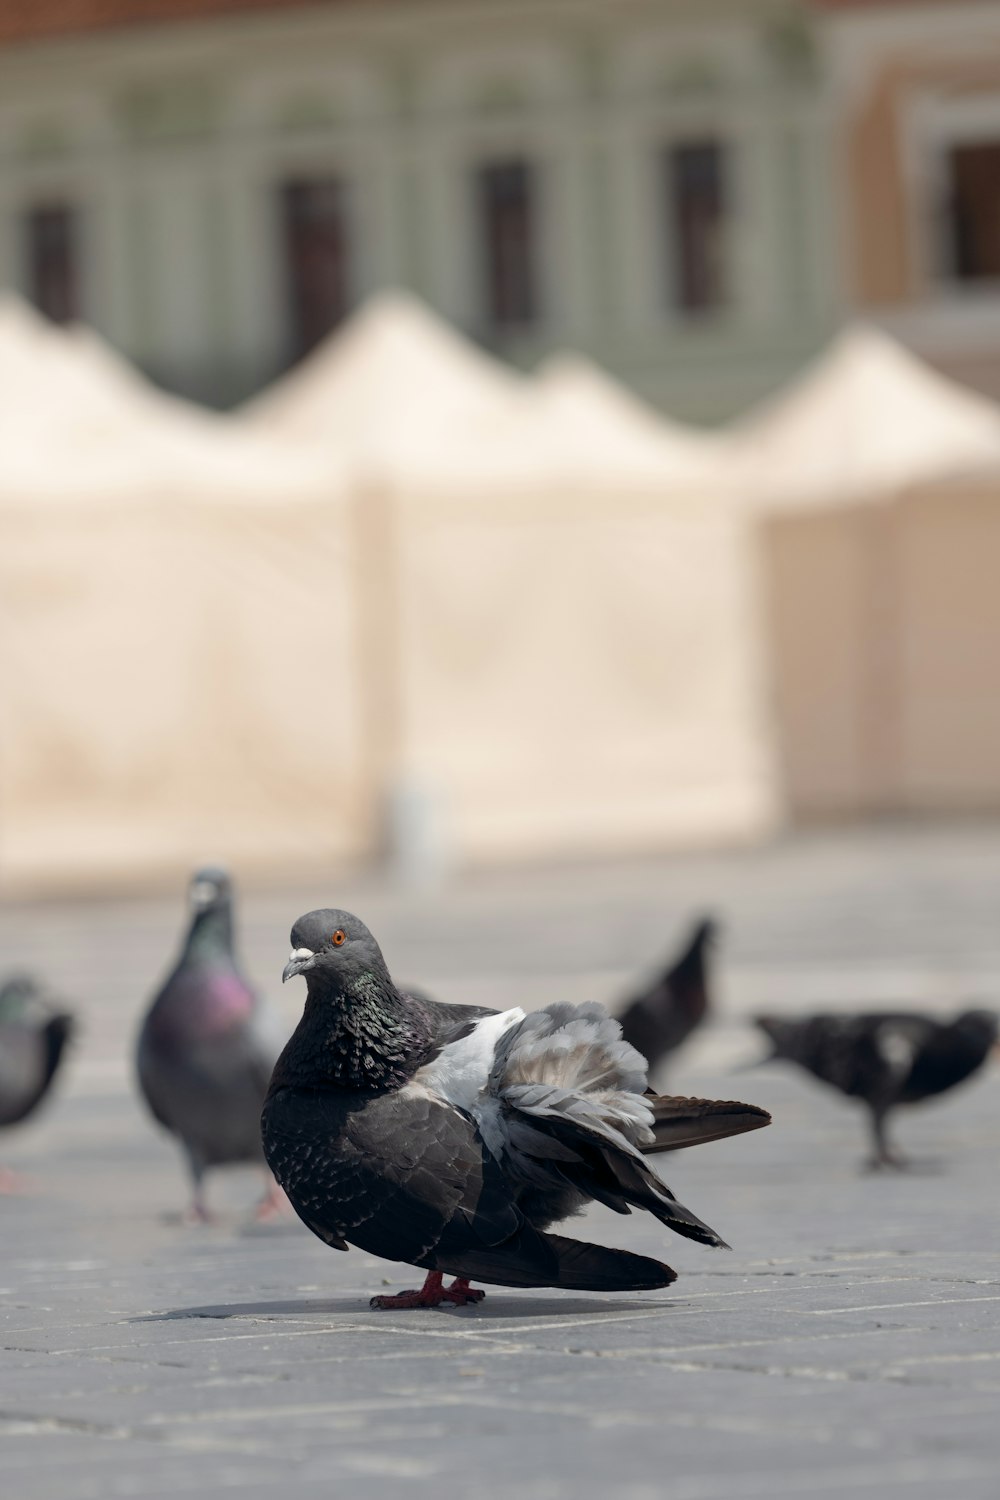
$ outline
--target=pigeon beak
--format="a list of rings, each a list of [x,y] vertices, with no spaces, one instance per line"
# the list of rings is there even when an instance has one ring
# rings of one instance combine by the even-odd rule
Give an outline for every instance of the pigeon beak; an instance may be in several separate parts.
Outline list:
[[[313,950],[306,948],[293,949],[282,974],[282,983],[286,982],[290,978],[315,966],[316,958]]]

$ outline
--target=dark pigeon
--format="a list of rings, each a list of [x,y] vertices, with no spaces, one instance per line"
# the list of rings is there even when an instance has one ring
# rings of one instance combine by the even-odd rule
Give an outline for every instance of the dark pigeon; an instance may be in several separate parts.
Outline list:
[[[47,994],[30,976],[10,976],[0,987],[0,1127],[12,1126],[29,1118],[48,1094],[61,1063],[74,1028],[72,1016],[55,1008]],[[0,1188],[13,1187],[14,1177],[0,1172]]]
[[[945,1092],[971,1077],[985,1062],[998,1037],[997,1015],[983,1010],[969,1010],[946,1022],[916,1013],[821,1014],[799,1019],[759,1016],[755,1022],[772,1045],[770,1057],[794,1062],[822,1081],[865,1104],[869,1112],[874,1151],[871,1167],[904,1167],[906,1161],[888,1145],[887,1121],[897,1106],[917,1103]]]
[[[706,917],[696,925],[682,951],[647,989],[627,1002],[619,1018],[624,1039],[645,1058],[651,1072],[667,1054],[677,1049],[706,1018],[710,1008],[708,966],[708,951],[716,935],[716,924]]]
[[[178,1138],[187,1158],[193,1184],[192,1217],[208,1219],[202,1178],[209,1167],[243,1163],[264,1164],[258,1123],[272,1068],[284,1040],[275,1017],[266,1009],[243,976],[234,957],[231,882],[225,871],[209,868],[196,872],[189,887],[191,920],[178,961],[150,1006],[140,1030],[137,1052],[138,1079],[143,1096],[157,1121]],[[281,1198],[273,1183],[260,1208],[261,1216],[278,1208]]]
[[[647,1166],[643,1156],[767,1125],[767,1113],[742,1103],[660,1098],[646,1094],[646,1067],[601,1006],[557,1004],[532,1014],[441,1004],[403,994],[394,985],[378,945],[362,922],[343,910],[324,910],[301,917],[291,931],[293,950],[282,978],[304,973],[308,992],[303,1016],[275,1069],[261,1121],[265,1155],[297,1213],[315,1234],[336,1250],[354,1245],[369,1253],[417,1266],[429,1273],[421,1291],[374,1299],[372,1306],[407,1307],[478,1301],[485,1293],[470,1287],[470,1278],[513,1287],[547,1286],[592,1291],[630,1291],[668,1286],[676,1272],[656,1259],[547,1234],[549,1227],[594,1200],[622,1214],[641,1207],[681,1235],[715,1247],[723,1244],[717,1233],[681,1204]]]

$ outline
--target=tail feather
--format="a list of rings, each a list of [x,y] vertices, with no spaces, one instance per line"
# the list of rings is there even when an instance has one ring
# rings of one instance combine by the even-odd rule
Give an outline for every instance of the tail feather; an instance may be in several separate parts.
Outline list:
[[[72,1016],[60,1013],[54,1016],[47,1022],[44,1029],[46,1058],[46,1083],[53,1078],[59,1066],[66,1045],[73,1036],[75,1025]]]
[[[712,918],[706,917],[699,921],[692,930],[686,945],[667,970],[664,977],[667,984],[702,976],[703,970],[705,948],[715,937],[716,925]]]
[[[642,1158],[604,1151],[604,1155],[609,1171],[613,1174],[616,1186],[625,1202],[650,1212],[662,1223],[678,1234],[714,1248],[730,1248],[720,1235],[684,1205],[678,1201],[668,1187],[646,1165]]]
[[[641,1148],[644,1155],[690,1147],[764,1127],[771,1122],[771,1115],[761,1108],[736,1101],[724,1101],[668,1096],[646,1096],[653,1109],[653,1144]]]
[[[537,1232],[531,1232],[518,1243],[464,1250],[455,1255],[443,1254],[434,1257],[433,1269],[487,1283],[519,1288],[548,1287],[581,1291],[635,1291],[662,1288],[675,1281],[677,1274],[670,1266],[653,1259],[630,1252]]]
[[[558,1277],[557,1286],[564,1289],[595,1291],[632,1291],[658,1289],[669,1285],[677,1279],[677,1273],[669,1266],[652,1258],[625,1251],[582,1242],[559,1236],[547,1235],[547,1240],[557,1255]]]

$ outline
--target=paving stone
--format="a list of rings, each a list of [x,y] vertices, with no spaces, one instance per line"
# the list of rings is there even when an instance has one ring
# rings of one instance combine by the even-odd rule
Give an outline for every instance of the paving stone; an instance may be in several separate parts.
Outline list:
[[[824,835],[761,851],[471,877],[451,891],[404,893],[361,879],[325,889],[248,892],[240,922],[249,967],[294,1021],[294,997],[277,984],[291,920],[309,906],[334,902],[357,909],[381,936],[394,970],[450,999],[533,1006],[554,998],[620,1000],[703,907],[719,912],[726,929],[719,960],[723,1015],[660,1078],[678,1091],[746,1097],[773,1110],[774,1126],[756,1135],[660,1160],[673,1189],[732,1242],[733,1252],[712,1252],[667,1234],[654,1222],[593,1209],[578,1231],[669,1259],[681,1276],[669,1292],[621,1297],[493,1289],[479,1308],[375,1315],[369,1295],[414,1283],[414,1273],[358,1253],[333,1255],[295,1222],[259,1228],[248,1217],[260,1185],[251,1172],[218,1177],[209,1186],[221,1220],[196,1231],[178,1222],[187,1190],[177,1153],[149,1123],[133,1093],[130,1054],[141,1004],[166,966],[177,939],[178,899],[21,903],[0,910],[0,946],[9,965],[37,967],[78,1003],[84,1030],[56,1097],[40,1121],[3,1139],[6,1162],[36,1180],[31,1195],[2,1199],[0,1418],[4,1500],[114,1500],[119,1497],[287,1496],[472,1496],[526,1500],[735,1500],[808,1495],[824,1500],[996,1500],[1000,1487],[1000,1206],[997,1176],[1000,1079],[995,1072],[898,1122],[899,1139],[921,1169],[898,1177],[863,1175],[864,1120],[839,1098],[776,1066],[732,1074],[756,1049],[745,1018],[755,1007],[907,1003],[947,1006],[1000,995],[1000,829],[946,828]]]

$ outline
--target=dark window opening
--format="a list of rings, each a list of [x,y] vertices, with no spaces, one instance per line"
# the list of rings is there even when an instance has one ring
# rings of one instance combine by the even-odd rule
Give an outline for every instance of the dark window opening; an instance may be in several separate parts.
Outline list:
[[[967,144],[953,148],[949,156],[950,178],[950,223],[951,261],[954,276],[961,281],[971,281],[1000,279],[1000,141]]]
[[[344,187],[336,178],[291,181],[281,187],[291,323],[290,340],[292,357],[297,359],[313,348],[345,317],[349,309],[349,250]]]
[[[25,223],[28,296],[36,307],[54,322],[67,323],[79,318],[77,222],[76,209],[66,204],[43,204],[27,210]]]
[[[476,171],[476,186],[484,280],[486,317],[491,330],[502,331],[528,326],[537,320],[538,306],[535,183],[531,165],[523,160],[508,160],[485,164]]]
[[[668,227],[673,247],[670,299],[673,305],[689,313],[711,312],[728,304],[726,168],[724,148],[716,141],[697,141],[669,147],[665,162]]]

